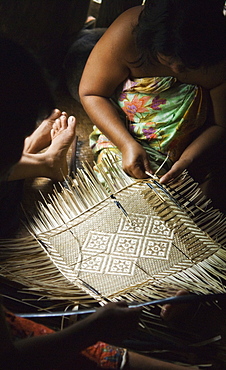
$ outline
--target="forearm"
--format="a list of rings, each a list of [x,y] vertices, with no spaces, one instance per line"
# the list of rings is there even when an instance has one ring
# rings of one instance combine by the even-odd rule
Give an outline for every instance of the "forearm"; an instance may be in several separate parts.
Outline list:
[[[104,133],[107,138],[115,144],[122,154],[122,168],[126,173],[135,178],[143,178],[147,177],[146,172],[152,172],[148,155],[143,147],[132,136],[127,129],[114,105],[113,105],[109,99],[98,96],[87,95],[82,98],[83,105],[94,124]]]
[[[133,352],[129,352],[128,357],[128,362],[127,369],[130,370],[138,370],[136,369],[143,370],[192,370],[196,369],[198,370],[198,367],[186,367],[166,362],[146,356],[141,355]]]
[[[128,131],[124,123],[120,117],[118,112],[116,108],[108,98],[97,96],[91,95],[83,96],[81,100],[84,108],[89,116],[91,120],[100,130],[104,135],[118,147],[121,152],[124,146],[135,141]]]
[[[189,162],[187,163],[192,163],[206,153],[213,147],[219,144],[219,145],[225,142],[226,142],[226,129],[223,127],[216,125],[212,125],[202,133],[185,149],[180,158],[180,160],[186,160]]]
[[[63,368],[65,363],[69,363],[74,364],[72,368],[76,369],[76,359],[80,352],[87,347],[93,344],[97,341],[97,328],[94,323],[90,325],[89,320],[85,319],[78,323],[69,327],[69,328],[63,330],[55,333],[22,340],[15,342],[15,354],[9,358],[7,369],[11,369],[20,368],[21,370],[34,369],[43,369],[41,370],[56,368]]]
[[[162,183],[166,183],[180,175],[185,169],[191,168],[195,169],[197,163],[201,161],[206,161],[205,156],[206,158],[212,154],[214,157],[214,152],[217,147],[224,144],[226,141],[226,129],[223,127],[217,125],[213,125],[208,128],[193,141],[184,151],[181,155],[179,159],[175,162],[170,170],[166,174],[162,176],[160,182]]]
[[[114,344],[128,337],[137,327],[140,314],[140,308],[128,308],[126,302],[120,302],[116,303],[110,303],[97,309],[95,313],[63,330],[58,332],[31,338],[25,339],[15,342],[13,349],[8,338],[6,348],[1,343],[2,353],[2,358],[6,358],[4,369],[9,370],[13,370],[16,368],[23,370],[33,369],[35,370],[56,369],[63,368],[65,363],[72,364],[71,368],[76,369],[76,361],[78,356],[82,350],[94,344],[98,341]],[[4,333],[1,333],[1,338],[5,338]],[[0,369],[2,364],[0,360]]]
[[[12,342],[11,333],[8,328],[5,318],[5,313],[0,305],[0,323],[1,327],[0,336],[0,368],[6,370],[13,370],[18,369],[23,370],[38,369],[42,370],[64,368],[65,363],[73,363],[73,369],[76,369],[76,359],[81,350],[95,343],[99,339],[97,335],[99,326],[98,317],[93,315],[61,331],[52,334],[48,334],[20,340]]]

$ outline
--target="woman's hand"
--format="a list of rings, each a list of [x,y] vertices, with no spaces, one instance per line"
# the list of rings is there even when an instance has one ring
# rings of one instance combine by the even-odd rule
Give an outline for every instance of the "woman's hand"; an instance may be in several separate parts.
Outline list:
[[[133,142],[129,144],[125,144],[123,148],[121,148],[122,156],[122,167],[125,172],[132,177],[139,179],[148,177],[145,171],[152,173],[151,167],[148,154],[146,152],[140,144],[134,140]]]
[[[165,184],[174,179],[181,174],[184,170],[188,168],[192,161],[189,159],[179,159],[179,160],[175,162],[170,170],[164,175],[160,178],[160,183]]]

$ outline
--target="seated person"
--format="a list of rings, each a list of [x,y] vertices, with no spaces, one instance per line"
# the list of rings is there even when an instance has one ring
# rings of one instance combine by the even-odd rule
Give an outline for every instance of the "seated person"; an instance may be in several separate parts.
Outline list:
[[[226,28],[226,19],[223,14],[224,0],[190,0],[165,1],[147,0],[144,5],[131,8],[118,17],[94,47],[86,64],[80,84],[80,101],[95,126],[95,130],[91,135],[91,144],[98,161],[103,160],[106,153],[110,151],[115,153],[117,160],[122,162],[122,167],[127,174],[135,178],[147,178],[148,173],[157,173],[161,177],[160,182],[166,184],[173,180],[186,169],[200,185],[206,196],[212,200],[214,207],[226,213],[225,180],[225,173],[223,169],[226,162],[225,148],[226,138],[226,112],[225,108],[226,88],[226,48],[225,44]],[[157,171],[163,163],[162,172]]]

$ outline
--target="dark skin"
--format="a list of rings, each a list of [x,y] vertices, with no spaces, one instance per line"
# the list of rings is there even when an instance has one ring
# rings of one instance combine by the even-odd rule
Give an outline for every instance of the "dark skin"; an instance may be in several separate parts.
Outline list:
[[[201,133],[181,154],[170,170],[161,178],[160,182],[166,183],[178,176],[184,169],[189,168],[204,154],[208,152],[213,146],[226,140],[226,61],[208,68],[189,69],[182,65],[181,61],[159,54],[158,62],[154,61],[148,66],[137,66],[128,62],[137,60],[140,54],[135,45],[133,30],[138,21],[138,17],[142,9],[142,5],[128,10],[124,13],[112,24],[93,50],[89,58],[82,77],[80,87],[80,96],[83,106],[93,122],[121,151],[123,168],[130,176],[137,178],[147,178],[146,171],[152,173],[152,166],[145,151],[141,146],[129,133],[109,99],[120,84],[128,78],[136,78],[162,76],[172,76],[184,83],[199,85],[208,90],[213,112],[211,126]],[[93,66],[95,66],[95,74],[93,74]]]

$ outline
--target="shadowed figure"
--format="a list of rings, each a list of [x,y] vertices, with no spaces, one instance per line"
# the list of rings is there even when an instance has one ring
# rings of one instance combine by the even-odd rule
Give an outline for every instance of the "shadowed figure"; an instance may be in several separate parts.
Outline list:
[[[49,76],[53,79],[59,78],[61,74],[62,63],[65,55],[70,46],[76,38],[78,33],[82,28],[85,22],[87,16],[90,0],[38,0],[22,0],[18,1],[12,0],[0,0],[0,31],[2,35],[15,41],[32,51],[39,59],[48,72]]]

